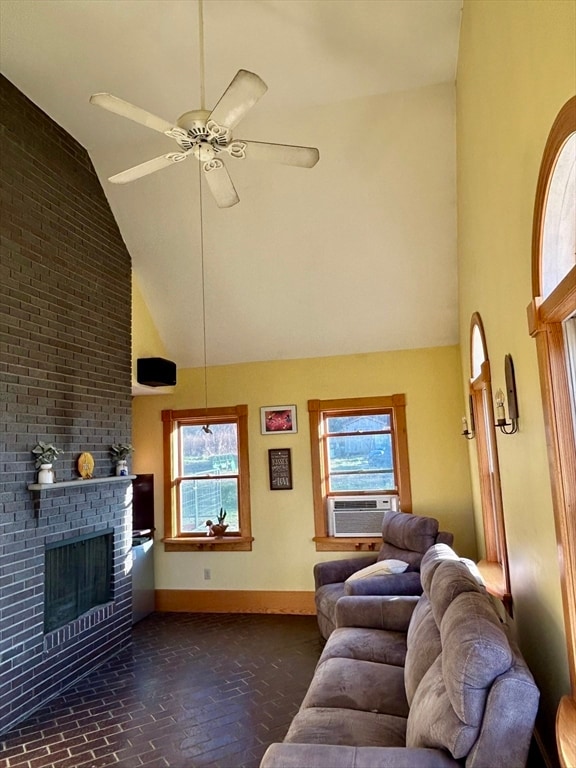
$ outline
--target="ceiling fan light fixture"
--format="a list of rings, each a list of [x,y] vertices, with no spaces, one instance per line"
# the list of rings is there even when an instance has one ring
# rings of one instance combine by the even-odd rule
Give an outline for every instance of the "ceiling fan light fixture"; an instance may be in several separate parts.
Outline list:
[[[205,141],[202,141],[196,144],[195,144],[192,150],[193,154],[196,158],[202,162],[208,162],[212,160],[215,156],[215,149],[210,143]]]

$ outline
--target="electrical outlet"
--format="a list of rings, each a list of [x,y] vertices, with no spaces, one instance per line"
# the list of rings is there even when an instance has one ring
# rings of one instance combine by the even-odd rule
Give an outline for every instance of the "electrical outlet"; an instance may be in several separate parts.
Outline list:
[[[207,568],[205,568],[204,571],[204,580],[210,580],[211,578],[211,569]]]

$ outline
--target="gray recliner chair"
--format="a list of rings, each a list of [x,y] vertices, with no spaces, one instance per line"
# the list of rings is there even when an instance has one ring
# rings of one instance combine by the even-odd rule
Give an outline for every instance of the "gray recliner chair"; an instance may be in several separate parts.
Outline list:
[[[384,515],[382,533],[383,542],[378,553],[362,557],[337,560],[318,563],[314,566],[315,598],[318,625],[322,636],[327,639],[336,626],[336,604],[343,595],[421,595],[420,564],[424,553],[435,543],[453,544],[453,534],[437,530],[439,526],[437,519],[392,511]],[[381,560],[400,560],[408,563],[408,569],[402,573],[394,573],[369,577],[347,583],[349,576]]]

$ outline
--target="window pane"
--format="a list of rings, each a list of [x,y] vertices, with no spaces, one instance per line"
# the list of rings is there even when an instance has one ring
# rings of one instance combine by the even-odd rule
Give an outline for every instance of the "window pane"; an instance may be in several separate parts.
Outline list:
[[[390,429],[390,414],[368,414],[366,415],[338,416],[330,417],[326,420],[328,433],[355,432],[381,431]]]
[[[361,473],[363,474],[346,475],[348,474],[330,476],[330,491],[341,491],[346,492],[369,491],[395,490],[395,483],[393,473]]]
[[[472,331],[472,337],[471,341],[472,351],[472,378],[474,379],[480,376],[482,363],[486,360],[486,355],[484,343],[481,330],[477,324],[474,324]]]
[[[576,433],[576,315],[564,321],[564,331],[567,360],[567,367],[573,419],[575,435]]]
[[[558,156],[548,191],[544,221],[542,240],[542,291],[544,297],[548,296],[576,263],[576,231],[574,224],[576,217],[576,133],[573,133],[567,140]]]
[[[182,443],[183,475],[188,476],[228,474],[236,474],[238,470],[238,458],[237,425],[233,423],[209,425],[213,434],[207,434],[200,425],[186,425],[182,427]]]
[[[392,443],[392,434],[381,434],[379,435],[357,435],[342,437],[331,437],[327,439],[329,472],[342,471],[365,471],[370,469],[393,470]]]
[[[207,533],[206,520],[210,519],[215,523],[221,508],[225,510],[227,514],[225,522],[229,526],[227,532],[239,532],[238,507],[238,485],[236,479],[228,478],[226,479],[202,480],[184,480],[181,484],[181,531],[186,533],[197,532]]]

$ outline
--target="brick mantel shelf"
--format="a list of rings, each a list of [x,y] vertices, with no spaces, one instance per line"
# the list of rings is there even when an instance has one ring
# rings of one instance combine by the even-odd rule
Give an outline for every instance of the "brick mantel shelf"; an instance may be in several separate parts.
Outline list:
[[[125,475],[121,476],[112,476],[92,478],[87,479],[77,478],[73,480],[50,483],[34,483],[28,484],[28,490],[35,492],[55,490],[67,487],[83,487],[87,485],[99,483],[111,483],[130,481],[136,477],[136,475]]]
[[[115,483],[130,482],[137,476],[133,475],[126,475],[122,476],[111,476],[92,478],[87,479],[77,478],[72,480],[49,483],[34,483],[28,484],[27,489],[32,492],[34,517],[37,525],[39,520],[41,512],[42,500],[47,498],[44,494],[57,491],[66,488],[83,489],[90,485],[109,483]]]

